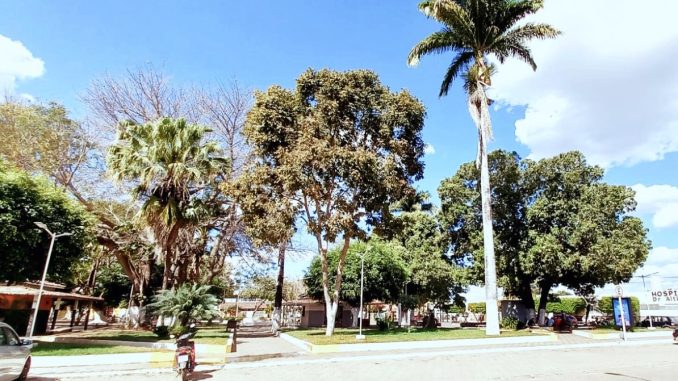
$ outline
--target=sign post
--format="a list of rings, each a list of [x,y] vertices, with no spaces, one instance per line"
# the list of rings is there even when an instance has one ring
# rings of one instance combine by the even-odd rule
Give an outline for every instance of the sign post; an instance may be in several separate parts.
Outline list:
[[[621,314],[622,330],[622,338],[625,343],[627,341],[626,332],[626,324],[624,306],[622,302],[623,290],[621,286],[617,285],[615,289],[618,298],[619,304],[619,309]]]

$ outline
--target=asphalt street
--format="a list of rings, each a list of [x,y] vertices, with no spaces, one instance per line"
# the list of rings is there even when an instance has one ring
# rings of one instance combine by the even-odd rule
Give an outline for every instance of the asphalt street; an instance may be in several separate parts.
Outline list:
[[[229,364],[223,367],[200,367],[193,376],[193,380],[274,380],[278,381],[319,380],[365,381],[384,380],[566,380],[580,381],[678,380],[678,346],[669,341],[655,340],[635,343],[616,343],[604,346],[535,346],[527,348],[462,349],[409,353],[379,354],[365,354],[317,357],[312,355],[286,359],[275,359],[257,362]],[[93,364],[87,367],[65,369],[36,377],[28,377],[32,381],[89,380],[105,381],[158,380],[173,380],[177,377],[167,368],[136,369],[122,366],[101,368]]]

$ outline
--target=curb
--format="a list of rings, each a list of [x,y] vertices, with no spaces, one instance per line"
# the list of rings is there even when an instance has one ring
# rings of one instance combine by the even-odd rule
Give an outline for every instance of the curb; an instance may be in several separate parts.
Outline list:
[[[425,341],[415,341],[380,343],[343,344],[321,345],[312,344],[306,341],[291,336],[285,333],[281,333],[280,337],[292,344],[311,353],[332,353],[353,352],[376,351],[394,350],[411,349],[430,349],[489,345],[508,344],[521,344],[550,342],[559,340],[557,335],[550,333],[537,336],[533,336],[498,338],[468,339],[435,340]]]
[[[577,336],[584,337],[591,339],[598,340],[621,339],[622,331],[610,333],[597,333],[582,331],[573,330],[572,333]],[[628,339],[662,337],[671,338],[672,331],[666,330],[667,331],[643,332],[629,332],[627,331],[626,335]]]

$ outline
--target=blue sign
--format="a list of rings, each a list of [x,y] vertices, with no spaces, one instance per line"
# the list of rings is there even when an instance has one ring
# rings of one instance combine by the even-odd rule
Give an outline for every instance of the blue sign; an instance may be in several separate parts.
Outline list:
[[[625,321],[627,327],[633,325],[632,317],[633,315],[631,309],[631,305],[630,298],[621,298],[624,313],[624,317]],[[621,311],[620,307],[619,298],[612,298],[613,311],[615,326],[620,327],[622,326]]]

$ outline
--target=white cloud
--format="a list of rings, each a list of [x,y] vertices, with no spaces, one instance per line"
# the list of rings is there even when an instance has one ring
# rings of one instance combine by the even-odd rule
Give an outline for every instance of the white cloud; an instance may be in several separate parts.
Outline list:
[[[435,154],[435,150],[433,146],[430,144],[425,144],[424,151],[425,154],[427,155],[431,155]]]
[[[22,80],[39,77],[45,73],[44,63],[41,59],[34,57],[32,53],[19,41],[15,41],[0,34],[0,94],[13,93],[18,80]]]
[[[678,248],[670,248],[662,246],[651,250],[648,256],[646,263],[634,273],[634,280],[642,286],[642,279],[641,275],[645,275],[645,285],[648,289],[652,288],[652,284],[661,283],[665,286],[667,282],[675,282],[675,279],[678,275]],[[647,275],[653,275],[650,277]]]
[[[678,72],[674,63],[678,60],[678,29],[675,25],[675,15],[678,11],[678,1],[660,0],[640,6],[633,0],[582,0],[550,1],[529,21],[546,22],[560,29],[564,34],[553,40],[535,41],[530,45],[539,68],[534,72],[523,62],[511,60],[501,66],[493,82],[492,96],[505,106],[527,105],[525,116],[516,122],[516,139],[531,149],[531,157],[536,159],[575,149],[585,153],[590,162],[607,166],[659,160],[667,153],[678,151]]]
[[[643,267],[639,268],[629,282],[622,284],[624,296],[635,296],[640,297],[642,302],[646,302],[649,290],[671,288],[678,289],[678,282],[676,278],[678,275],[678,248],[658,247],[650,251],[646,262]],[[596,290],[596,295],[601,296],[610,296],[615,294],[615,285],[611,284],[605,286]]]
[[[640,214],[652,215],[652,222],[655,228],[665,228],[678,226],[678,187],[667,185],[657,185],[647,186],[640,184],[631,186],[636,193],[637,208],[636,212]]]

